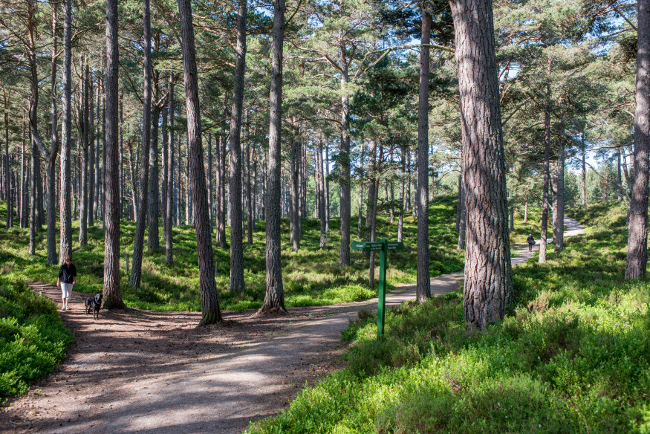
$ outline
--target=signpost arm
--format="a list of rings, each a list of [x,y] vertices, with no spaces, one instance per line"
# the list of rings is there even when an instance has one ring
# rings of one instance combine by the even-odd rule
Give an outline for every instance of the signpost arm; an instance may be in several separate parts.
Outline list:
[[[380,261],[379,284],[378,304],[377,329],[377,337],[379,341],[383,334],[384,329],[385,311],[386,278],[387,244],[387,240],[383,238],[381,239],[382,247],[380,254]]]

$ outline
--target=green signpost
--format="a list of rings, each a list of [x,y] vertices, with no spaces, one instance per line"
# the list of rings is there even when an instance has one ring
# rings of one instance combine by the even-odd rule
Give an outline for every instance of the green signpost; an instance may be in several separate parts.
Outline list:
[[[382,239],[378,242],[352,242],[350,246],[352,250],[358,250],[370,252],[380,251],[380,257],[379,289],[378,300],[378,306],[377,333],[378,341],[382,337],[384,328],[385,310],[386,278],[387,251],[396,250],[403,250],[404,246],[403,242],[390,242],[385,239]]]

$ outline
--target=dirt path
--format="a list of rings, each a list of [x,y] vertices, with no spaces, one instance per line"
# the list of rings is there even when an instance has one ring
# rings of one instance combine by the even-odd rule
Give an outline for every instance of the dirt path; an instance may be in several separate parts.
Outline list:
[[[362,307],[376,308],[376,299],[333,306],[289,309],[289,317],[251,318],[251,312],[223,312],[230,324],[197,329],[200,313],[153,312],[130,309],[124,312],[101,311],[97,321],[83,314],[85,294],[73,293],[69,311],[61,312],[65,325],[76,335],[66,360],[51,376],[34,385],[29,393],[15,400],[0,413],[0,431],[52,433],[192,432],[237,433],[247,428],[250,422],[273,415],[286,407],[306,381],[311,382],[337,368],[336,358],[346,350],[339,340],[341,332]],[[432,292],[440,294],[457,289],[462,273],[432,278]],[[415,286],[405,286],[387,295],[387,306],[393,306],[414,298]],[[33,287],[60,304],[60,290],[54,286],[34,283]],[[526,245],[516,246],[513,264],[522,263],[531,256]],[[582,227],[567,218],[565,237],[581,231]]]

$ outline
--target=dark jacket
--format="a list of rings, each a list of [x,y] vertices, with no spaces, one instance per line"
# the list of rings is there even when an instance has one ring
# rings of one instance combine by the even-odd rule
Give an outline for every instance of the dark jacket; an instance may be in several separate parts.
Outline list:
[[[77,275],[76,268],[74,264],[70,264],[69,268],[65,263],[60,267],[59,274],[59,278],[62,283],[73,283],[74,279]]]
[[[531,234],[527,239],[527,243],[530,244],[535,244],[535,240]]]

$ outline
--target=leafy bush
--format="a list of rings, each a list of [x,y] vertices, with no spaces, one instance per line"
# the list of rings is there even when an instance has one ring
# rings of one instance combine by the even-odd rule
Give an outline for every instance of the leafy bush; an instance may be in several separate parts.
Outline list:
[[[72,334],[64,327],[56,310],[55,304],[45,297],[35,294],[24,284],[17,284],[0,275],[0,401],[12,396],[24,393],[32,383],[52,372],[53,368],[66,356],[68,346],[72,341]]]

